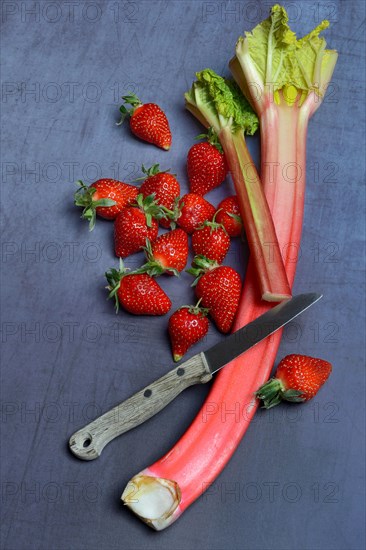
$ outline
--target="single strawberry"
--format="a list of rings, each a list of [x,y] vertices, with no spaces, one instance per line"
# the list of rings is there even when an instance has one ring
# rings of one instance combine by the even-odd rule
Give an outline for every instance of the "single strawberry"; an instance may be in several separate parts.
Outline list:
[[[147,239],[145,251],[148,262],[137,271],[141,272],[145,272],[152,276],[157,276],[163,273],[170,275],[178,275],[185,267],[187,262],[189,250],[188,245],[188,235],[181,229],[175,229],[159,236],[155,242],[151,243]]]
[[[169,336],[170,336],[174,361],[179,361],[192,345],[193,345],[202,339],[208,333],[209,323],[207,317],[208,309],[199,307],[200,301],[194,306],[183,306],[173,313],[169,320],[168,327]]]
[[[167,171],[160,171],[159,164],[155,164],[147,169],[142,165],[142,172],[145,174],[144,181],[140,188],[140,193],[142,193],[144,197],[154,194],[154,197],[157,203],[170,211],[174,211],[176,206],[177,201],[180,194],[180,186],[175,176]],[[164,217],[159,220],[162,227],[169,228],[171,224],[171,220],[166,217]]]
[[[166,150],[170,149],[172,138],[168,120],[162,109],[156,103],[151,103],[143,104],[134,93],[123,97],[125,104],[131,104],[132,109],[128,110],[123,104],[120,108],[121,119],[118,125],[122,124],[126,116],[130,115],[130,127],[132,132],[138,137],[143,140]]]
[[[224,333],[228,333],[231,328],[238,308],[241,290],[241,282],[240,275],[232,268],[228,266],[219,266],[217,262],[208,259],[198,254],[193,260],[192,267],[188,272],[195,276],[196,278],[192,286],[196,286],[196,294],[199,299],[202,299],[202,305],[210,310],[210,314],[216,325],[219,330]]]
[[[82,218],[89,220],[89,226],[90,232],[94,228],[96,220],[96,215],[109,220],[114,220],[119,212],[126,206],[136,199],[138,192],[138,188],[134,186],[112,179],[101,179],[91,184],[88,188],[80,179],[77,183],[79,188],[74,195],[74,202],[76,206],[83,207]]]
[[[145,246],[146,240],[155,241],[158,235],[158,222],[156,218],[162,213],[161,207],[156,204],[153,195],[145,198],[140,194],[136,197],[136,202],[130,206],[126,207],[117,215],[114,225],[114,230],[115,252],[117,256],[124,258],[131,254],[136,252]]]
[[[224,226],[227,232],[230,237],[236,237],[241,235],[243,229],[243,225],[241,217],[240,212],[238,201],[236,195],[228,197],[221,201],[218,207],[216,215],[216,221]]]
[[[122,259],[120,259],[120,266],[118,270],[113,268],[105,274],[109,285],[106,287],[110,292],[108,298],[115,297],[115,304],[116,312],[118,313],[120,304],[126,311],[136,315],[164,315],[171,309],[171,302],[169,298],[156,281],[146,273],[142,274],[128,273],[128,269],[124,267]]]
[[[183,196],[178,203],[176,211],[173,216],[171,214],[172,221],[176,221],[179,226],[189,234],[190,234],[207,220],[211,220],[215,213],[215,209],[214,206],[204,199],[201,195],[190,193]]]
[[[328,361],[303,355],[293,354],[285,357],[281,360],[277,368],[275,376],[266,383],[256,392],[256,396],[264,402],[264,408],[268,409],[278,404],[283,400],[294,402],[301,402],[309,400],[313,398],[328,378],[332,370],[332,366]]]
[[[200,195],[204,195],[221,184],[225,179],[228,173],[228,169],[224,154],[216,133],[211,128],[207,134],[202,134],[197,138],[207,138],[208,142],[203,142],[193,145],[188,152],[187,161],[187,167],[188,177],[190,184],[190,191]]]
[[[195,255],[201,255],[220,264],[222,263],[230,247],[230,238],[223,225],[219,224],[215,220],[217,212],[211,221],[206,221],[192,233],[192,245]]]

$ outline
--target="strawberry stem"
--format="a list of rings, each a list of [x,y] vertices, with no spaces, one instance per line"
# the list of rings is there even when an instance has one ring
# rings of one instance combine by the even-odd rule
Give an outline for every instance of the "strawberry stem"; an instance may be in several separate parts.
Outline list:
[[[192,262],[192,267],[185,271],[195,277],[195,279],[191,286],[193,287],[197,285],[198,282],[202,275],[211,270],[220,266],[215,260],[211,260],[202,255],[196,255]]]
[[[212,126],[211,125],[208,129],[207,133],[203,133],[198,135],[195,139],[205,139],[212,145],[217,148],[220,153],[223,153],[223,149],[221,143],[220,143],[218,135]]]
[[[74,203],[76,206],[83,207],[81,218],[89,221],[89,231],[92,231],[94,229],[96,221],[96,207],[110,207],[116,205],[116,203],[114,200],[107,198],[97,200],[93,200],[93,196],[97,190],[96,188],[86,186],[80,179],[76,182],[78,186],[79,184],[79,189],[75,192],[74,197]]]
[[[158,220],[166,216],[164,207],[160,206],[155,199],[155,194],[150,195],[145,198],[141,192],[138,196],[137,194],[135,205],[131,205],[138,207],[145,215],[147,227],[151,228],[153,218]]]
[[[125,96],[122,96],[123,101],[124,99],[125,104],[129,104],[133,107],[132,109],[128,109],[123,105],[122,104],[119,108],[120,114],[121,112],[121,117],[119,121],[119,122],[115,124],[118,126],[122,125],[124,121],[127,116],[132,116],[132,115],[136,108],[142,105],[142,103],[136,95],[132,93],[129,94]]]
[[[150,240],[146,238],[146,246],[142,247],[145,252],[147,262],[134,272],[139,274],[146,273],[152,277],[159,276],[167,272],[169,272],[178,277],[181,276],[177,269],[170,267],[166,267],[157,260],[154,257]]]
[[[159,219],[171,220],[170,226],[171,230],[176,228],[176,222],[179,218],[181,214],[181,211],[184,205],[184,203],[180,203],[180,198],[176,197],[174,200],[173,208],[171,210],[165,207],[166,206],[161,206],[161,207],[163,214]]]
[[[158,164],[154,164],[149,168],[145,168],[144,164],[142,164],[141,170],[144,175],[144,176],[135,179],[134,182],[143,181],[149,177],[152,176],[159,174],[168,173],[170,172],[170,169],[164,170],[160,170],[160,165]],[[176,173],[171,175],[176,176]]]
[[[277,405],[284,400],[298,403],[306,400],[301,396],[303,395],[301,391],[294,390],[292,389],[286,390],[281,380],[276,378],[272,378],[258,389],[255,393],[257,398],[263,401],[263,408],[269,409]]]
[[[108,284],[105,288],[110,291],[108,295],[107,300],[114,297],[115,301],[115,305],[116,313],[117,314],[119,310],[119,302],[117,292],[120,287],[121,282],[122,278],[126,275],[129,270],[130,269],[125,267],[122,258],[120,258],[119,269],[112,268],[108,271],[105,274]]]
[[[211,221],[207,220],[204,221],[203,224],[196,228],[196,230],[200,230],[204,228],[205,227],[210,227],[211,229],[211,233],[215,230],[219,229],[220,228],[227,234],[226,228],[225,228],[223,224],[216,222],[216,217],[218,213],[223,209],[219,208],[215,213]]]
[[[184,305],[179,308],[180,309],[181,309],[185,308],[189,310],[189,313],[196,315],[200,315],[204,317],[208,315],[209,311],[209,308],[204,308],[199,306],[202,300],[202,296],[195,305]]]

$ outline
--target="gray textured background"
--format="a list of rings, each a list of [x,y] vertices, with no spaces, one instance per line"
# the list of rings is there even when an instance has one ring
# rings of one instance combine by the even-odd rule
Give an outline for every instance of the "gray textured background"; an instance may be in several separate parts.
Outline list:
[[[7,550],[60,549],[275,549],[361,550],[364,546],[363,438],[364,324],[363,298],[364,100],[364,1],[288,2],[293,27],[302,35],[327,16],[333,23],[326,33],[327,43],[341,53],[329,95],[310,124],[308,140],[308,177],[302,249],[296,280],[296,291],[324,291],[325,299],[286,331],[279,355],[295,351],[323,357],[335,363],[330,380],[314,401],[296,408],[281,406],[271,413],[259,412],[233,458],[212,489],[165,532],[154,533],[132,516],[119,502],[120,493],[131,476],[166,452],[192,421],[209,387],[193,388],[154,419],[109,445],[99,460],[85,464],[69,454],[66,444],[70,433],[166,371],[172,362],[166,332],[167,318],[136,318],[123,313],[116,317],[104,291],[103,271],[116,263],[112,248],[112,224],[100,221],[91,235],[73,204],[74,181],[80,178],[89,183],[101,175],[131,181],[137,174],[141,163],[160,162],[163,168],[173,168],[186,191],[185,155],[200,127],[183,108],[182,95],[192,81],[195,71],[208,66],[225,74],[237,37],[267,15],[269,3],[212,1],[60,2],[2,2],[2,113],[3,129],[2,174],[2,388],[2,547]],[[126,127],[115,128],[120,95],[134,89],[144,100],[155,100],[166,109],[173,132],[173,148],[168,154],[133,138]],[[179,280],[160,280],[176,307],[193,299],[187,273]],[[226,261],[244,272],[245,256],[238,242],[233,245]],[[229,181],[207,197],[215,204],[232,189]],[[195,351],[222,338],[213,327],[207,338]],[[258,138],[248,141],[254,156],[258,159]],[[139,254],[127,262],[134,266],[142,260]]]

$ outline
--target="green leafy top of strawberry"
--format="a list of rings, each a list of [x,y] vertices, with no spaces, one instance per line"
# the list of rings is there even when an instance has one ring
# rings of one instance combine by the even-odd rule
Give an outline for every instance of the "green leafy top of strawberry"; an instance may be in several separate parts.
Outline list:
[[[85,219],[89,221],[89,230],[91,231],[94,229],[96,221],[96,207],[108,207],[116,205],[116,201],[108,198],[105,198],[97,200],[93,200],[93,195],[96,193],[97,189],[93,187],[89,187],[84,184],[80,179],[76,182],[79,187],[79,189],[75,192],[74,197],[74,203],[76,206],[83,207],[81,218]]]
[[[162,206],[163,214],[159,219],[164,218],[170,220],[170,227],[172,230],[176,228],[176,222],[180,216],[181,215],[181,211],[184,205],[184,202],[180,202],[180,197],[176,197],[174,200],[173,208],[171,209],[165,208],[167,207]]]
[[[208,129],[207,133],[203,133],[196,136],[196,139],[206,139],[209,143],[217,148],[220,153],[223,153],[223,149],[219,140],[218,135],[212,126],[211,125]]]
[[[195,279],[191,286],[193,287],[197,285],[198,282],[202,275],[203,275],[209,271],[219,267],[220,264],[214,260],[211,260],[202,255],[196,255],[192,262],[192,267],[186,271],[195,277]]]
[[[118,126],[122,124],[127,116],[131,116],[136,108],[142,105],[142,103],[138,97],[133,93],[124,96],[121,96],[125,103],[131,105],[133,109],[128,109],[123,105],[121,105],[119,109],[121,114],[121,118],[119,122],[117,124]]]
[[[144,198],[143,194],[140,193],[136,198],[136,202],[130,205],[133,206],[138,207],[145,213],[147,227],[151,227],[153,218],[157,219],[157,220],[161,218],[166,216],[165,208],[158,204],[155,198],[154,194],[148,196]]]
[[[128,274],[133,274],[136,272],[127,273],[131,270],[125,267],[122,258],[120,258],[119,265],[119,269],[112,268],[108,271],[105,274],[108,284],[105,288],[110,291],[107,299],[115,298],[115,304],[116,314],[119,310],[119,302],[117,292],[120,287],[121,281],[124,276]]]
[[[139,181],[143,181],[147,178],[158,174],[169,173],[171,169],[164,170],[160,170],[160,165],[157,163],[150,166],[152,167],[146,168],[142,163],[141,170],[144,175],[144,176],[141,177],[134,180],[135,182]],[[176,173],[171,175],[176,176]]]
[[[147,262],[142,266],[135,272],[139,274],[146,273],[152,277],[160,275],[168,271],[175,276],[179,276],[179,272],[176,268],[168,267],[163,266],[160,262],[155,259],[152,248],[150,240],[146,238],[146,246],[142,247],[146,254]]]
[[[200,298],[197,303],[193,306],[194,305],[184,305],[179,308],[180,309],[188,309],[189,313],[193,314],[194,315],[200,315],[204,317],[208,315],[209,311],[210,311],[209,308],[205,308],[199,305],[201,304],[202,298]]]
[[[198,231],[204,228],[204,227],[208,227],[211,228],[211,233],[215,230],[216,230],[220,228],[228,235],[227,231],[223,224],[216,222],[216,215],[223,209],[218,209],[215,213],[211,221],[210,220],[206,220],[203,224],[196,228],[196,231]]]

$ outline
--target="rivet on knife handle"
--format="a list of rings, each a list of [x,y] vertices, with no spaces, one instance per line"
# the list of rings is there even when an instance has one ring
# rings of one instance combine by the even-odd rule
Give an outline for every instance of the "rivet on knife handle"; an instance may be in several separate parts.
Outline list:
[[[72,453],[79,458],[85,460],[92,460],[99,457],[104,447],[115,438],[142,423],[156,414],[179,395],[183,390],[192,385],[207,382],[213,377],[202,353],[193,357],[129,398],[80,430],[76,432],[70,437],[69,444]]]

